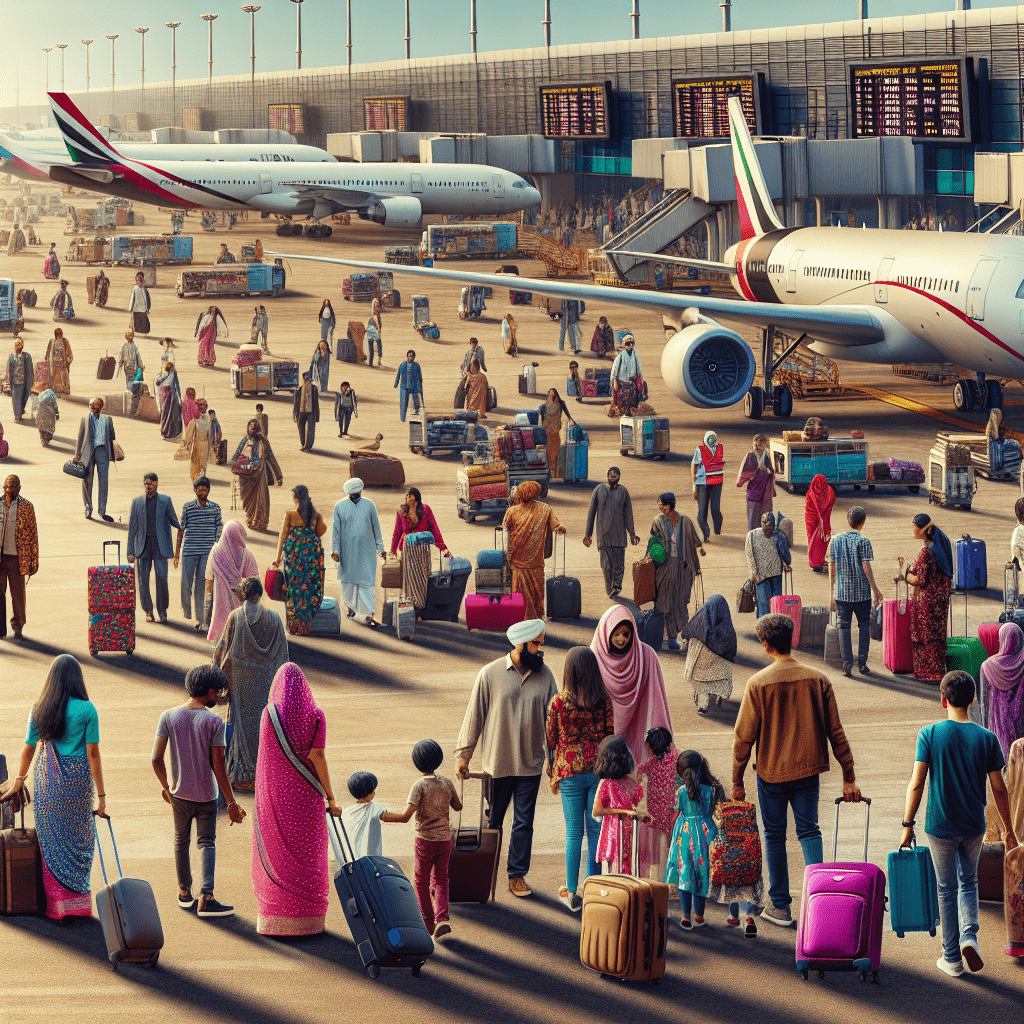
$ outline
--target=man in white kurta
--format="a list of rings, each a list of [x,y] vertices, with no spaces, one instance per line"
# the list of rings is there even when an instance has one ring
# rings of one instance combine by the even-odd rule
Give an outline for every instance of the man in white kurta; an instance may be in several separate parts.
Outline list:
[[[367,625],[377,629],[378,624],[374,618],[375,606],[376,562],[374,547],[381,558],[386,556],[376,508],[371,500],[362,496],[363,481],[357,477],[345,481],[344,489],[347,496],[335,505],[333,515],[332,558],[337,562],[342,601],[347,606],[349,617],[364,616]]]

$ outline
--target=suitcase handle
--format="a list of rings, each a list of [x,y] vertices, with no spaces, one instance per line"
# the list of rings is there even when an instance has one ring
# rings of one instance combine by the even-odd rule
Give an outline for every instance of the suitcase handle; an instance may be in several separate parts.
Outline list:
[[[969,637],[968,616],[968,591],[965,589],[951,589],[950,593],[949,608],[949,637],[960,636]],[[963,597],[964,603],[964,620],[965,624],[963,634],[954,633],[953,628],[953,597]]]
[[[565,577],[567,573],[567,533],[561,533],[563,541],[563,553],[562,570],[561,574],[558,573],[557,564],[557,538],[559,534],[555,533],[553,537],[552,548],[553,577]]]
[[[327,816],[332,823],[337,837],[342,855],[346,855],[346,845],[347,849],[348,862],[350,863],[355,861],[354,851],[340,816],[335,816],[326,811]],[[345,840],[342,844],[342,836]],[[340,825],[340,835],[338,831]]]
[[[476,847],[481,846],[483,833],[487,791],[488,787],[487,782],[488,776],[483,773],[469,772],[468,778],[481,780],[480,807],[477,829]],[[458,785],[458,794],[464,810],[464,778],[457,773]],[[459,810],[454,829],[455,840],[456,844],[461,825],[463,810]]]
[[[792,572],[782,571],[782,596],[795,596],[795,592]],[[784,564],[784,570],[786,568]]]
[[[95,810],[93,813],[94,817],[103,817],[107,822],[112,844],[115,860],[120,878],[124,878],[119,859],[116,844],[112,827],[112,822],[109,815],[99,815]],[[102,852],[102,847],[99,836],[99,832],[97,829],[96,837],[97,849],[99,854],[102,872],[105,886],[109,884]]]
[[[871,798],[862,795],[858,801],[853,801],[865,804],[865,813],[863,835],[863,861],[868,862],[868,842]],[[835,818],[833,836],[832,861],[837,861],[840,806],[851,801],[845,801],[843,797],[836,797],[835,802]]]
[[[116,566],[121,564],[121,541],[103,541],[103,564],[106,565],[107,546],[116,546],[117,550],[117,559]]]

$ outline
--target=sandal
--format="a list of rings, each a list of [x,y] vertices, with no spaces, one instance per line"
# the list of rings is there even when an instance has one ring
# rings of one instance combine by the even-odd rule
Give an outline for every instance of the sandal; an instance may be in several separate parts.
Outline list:
[[[380,628],[380,624],[374,619],[369,619],[366,623],[367,626],[372,629],[376,629]]]
[[[679,921],[680,927],[684,930],[693,930],[693,926],[692,922],[688,919],[680,917]]]

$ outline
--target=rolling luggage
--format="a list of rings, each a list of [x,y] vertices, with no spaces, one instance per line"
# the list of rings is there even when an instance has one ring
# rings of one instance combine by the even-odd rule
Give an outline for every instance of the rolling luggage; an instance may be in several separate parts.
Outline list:
[[[939,925],[939,914],[936,876],[930,851],[927,846],[918,846],[914,843],[911,847],[902,847],[888,854],[887,867],[889,882],[889,907],[891,928],[901,939],[908,932],[928,931],[933,938]]]
[[[89,614],[88,645],[91,654],[120,651],[131,654],[135,646],[135,608],[136,592],[134,567],[120,564],[120,541],[105,541],[103,545],[103,564],[88,568],[88,610]],[[117,547],[117,564],[106,564],[106,549],[110,546]]]
[[[394,628],[398,638],[407,641],[411,641],[415,634],[416,624],[416,610],[411,599],[404,596],[399,596],[390,601],[391,606],[390,623]]]
[[[955,544],[955,560],[953,585],[956,590],[987,589],[987,573],[986,546],[984,541],[974,539],[968,534],[964,534]]]
[[[823,647],[823,659],[826,664],[836,667],[843,667],[843,658],[841,641],[837,615],[830,612],[830,618],[826,626]]]
[[[136,311],[132,313],[132,328],[135,334],[148,335],[150,332],[150,322],[147,311]]]
[[[97,379],[104,380],[108,380],[113,379],[116,371],[116,358],[106,355],[98,361]]]
[[[576,619],[580,618],[582,607],[582,590],[580,580],[566,576],[566,550],[567,546],[566,535],[562,533],[563,543],[563,567],[561,575],[554,575],[546,580],[546,611],[549,618]],[[557,554],[553,559],[555,572],[557,573]]]
[[[905,580],[896,580],[896,599],[883,601],[883,661],[886,669],[894,673],[910,673],[913,668],[913,654],[910,627],[909,586]],[[904,588],[904,599],[899,598],[901,581]]]
[[[792,646],[799,647],[801,638],[802,618],[802,600],[792,592],[793,588],[792,573],[783,571],[783,595],[771,597],[770,606],[771,613],[785,614],[792,619],[794,623]],[[787,582],[789,592],[787,593]]]
[[[460,608],[465,595],[471,570],[469,559],[451,556],[447,558],[441,555],[438,570],[431,572],[428,578],[426,605],[422,611],[422,620],[427,621],[458,621]]]
[[[1018,586],[1017,569],[1012,560],[1004,565],[1003,599],[1004,611],[1012,611],[1018,607],[1020,596]]]
[[[336,637],[341,635],[341,614],[339,604],[334,598],[324,597],[311,625],[311,635]]]
[[[946,666],[948,671],[959,670],[967,671],[978,684],[980,677],[980,666],[987,656],[984,645],[980,639],[968,636],[968,594],[966,590],[955,590],[950,592],[949,619],[949,636],[947,640]],[[954,633],[953,622],[953,599],[958,596],[964,599],[964,632],[961,636]]]
[[[519,592],[502,595],[475,594],[466,596],[465,601],[466,625],[468,629],[506,630],[515,623],[522,621],[526,618],[525,599]]]
[[[219,443],[216,452],[216,465],[227,465],[227,443],[226,439],[222,439]]]
[[[505,575],[503,569],[479,568],[474,571],[474,584],[476,593],[493,593],[500,594],[505,592]]]
[[[492,386],[487,388],[486,411],[490,412],[497,407],[497,395],[496,388]]]
[[[990,902],[1004,902],[1004,872],[1005,844],[1001,842],[986,843],[982,845],[978,866],[978,896],[979,900]]]
[[[405,483],[404,467],[401,461],[396,458],[385,456],[370,456],[359,454],[350,460],[350,477],[362,479],[366,486],[390,487],[395,489],[403,487]]]
[[[456,389],[453,405],[453,409],[464,409],[466,400],[467,388],[467,378],[463,377]]]
[[[339,338],[336,348],[336,360],[348,363],[357,363],[357,351],[355,343],[351,337],[346,335]]]
[[[21,825],[0,831],[0,916],[33,915],[41,913],[45,905],[42,875],[42,863],[36,830],[24,827],[24,802],[19,809]],[[7,802],[3,806],[8,809],[11,803]]]
[[[831,862],[806,866],[796,941],[796,965],[806,981],[810,970],[818,971],[820,977],[826,971],[855,971],[864,980],[871,971],[876,984],[880,967],[886,880],[882,869],[867,862],[870,800],[862,797],[865,808],[863,862],[840,862],[836,861],[840,807],[843,802],[841,797],[835,800],[836,811]]]
[[[632,874],[605,874],[587,877],[584,882],[581,918],[580,956],[582,965],[603,975],[626,980],[649,981],[653,984],[664,974],[668,923],[668,887],[666,883],[638,877],[638,841],[632,844]]]
[[[150,883],[144,880],[124,877],[120,866],[110,818],[106,817],[120,879],[109,884],[102,853],[102,845],[97,832],[97,844],[105,887],[96,893],[96,907],[107,948],[108,957],[115,971],[119,963],[146,963],[155,968],[164,942],[162,927],[154,894]]]
[[[0,831],[14,827],[14,816],[10,800],[0,803]],[[0,789],[8,778],[7,762],[5,755],[0,754]],[[2,867],[0,867],[0,877],[3,873]],[[0,901],[0,908],[2,908],[2,901]]]
[[[825,631],[829,621],[829,606],[804,606],[801,613],[800,648],[823,647],[825,639]]]
[[[657,652],[661,650],[665,636],[665,627],[664,614],[651,609],[647,611],[642,611],[637,619],[637,634],[640,641],[651,647]]]
[[[1024,916],[1019,912],[1024,896],[1024,846],[1020,845],[1005,853],[1004,864],[1004,891],[1006,895],[1006,911],[1007,943],[1004,949],[1006,955],[1020,958],[1024,956]]]
[[[485,809],[488,781],[484,775],[471,772],[469,777],[481,781],[480,809],[476,825],[462,825],[463,811],[458,812],[457,822],[452,831],[452,851],[449,863],[449,903],[483,903],[494,900],[502,841],[502,830],[485,827],[486,815]],[[462,776],[456,776],[460,801],[464,803],[463,791],[464,787]]]

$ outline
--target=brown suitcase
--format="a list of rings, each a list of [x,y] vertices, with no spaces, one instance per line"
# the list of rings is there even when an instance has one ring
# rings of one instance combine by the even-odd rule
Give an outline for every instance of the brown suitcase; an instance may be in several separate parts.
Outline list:
[[[36,830],[24,827],[24,805],[20,811],[20,826],[0,832],[0,915],[6,916],[21,915],[34,915],[43,912],[45,898],[42,881],[42,863]]]
[[[216,465],[226,465],[227,461],[227,443],[226,439],[222,439],[217,447],[216,458]]]
[[[132,326],[135,334],[148,335],[150,332],[150,322],[148,313],[141,311],[137,311],[132,313]]]
[[[656,599],[656,567],[652,559],[646,557],[633,564],[632,571],[634,598],[634,603],[639,607]]]
[[[402,564],[400,560],[396,558],[388,558],[381,567],[381,587],[385,589],[396,589],[400,590],[402,586]]]
[[[978,865],[978,898],[983,901],[998,902],[1004,902],[1004,866],[1005,846],[1003,842],[995,843],[983,843]]]
[[[366,329],[365,324],[359,321],[349,321],[347,325],[347,334],[355,346],[357,358],[357,363],[366,363],[367,359],[364,347],[364,340]]]
[[[481,791],[479,817],[476,826],[462,825],[462,812],[459,812],[458,823],[453,831],[451,856],[449,863],[449,903],[485,903],[495,898],[496,881],[502,844],[502,830],[485,827],[485,811],[490,779],[479,773],[470,773],[469,777],[481,780]],[[457,776],[460,800],[463,799],[463,779]]]
[[[159,407],[155,397],[149,395],[140,397],[138,408],[134,417],[147,422],[160,423],[160,416]]]
[[[386,456],[376,457],[356,456],[350,460],[350,477],[357,477],[363,480],[366,486],[401,488],[405,482],[404,467],[400,460]]]
[[[112,380],[116,371],[116,358],[106,355],[99,360],[97,372],[97,379],[102,380]]]

